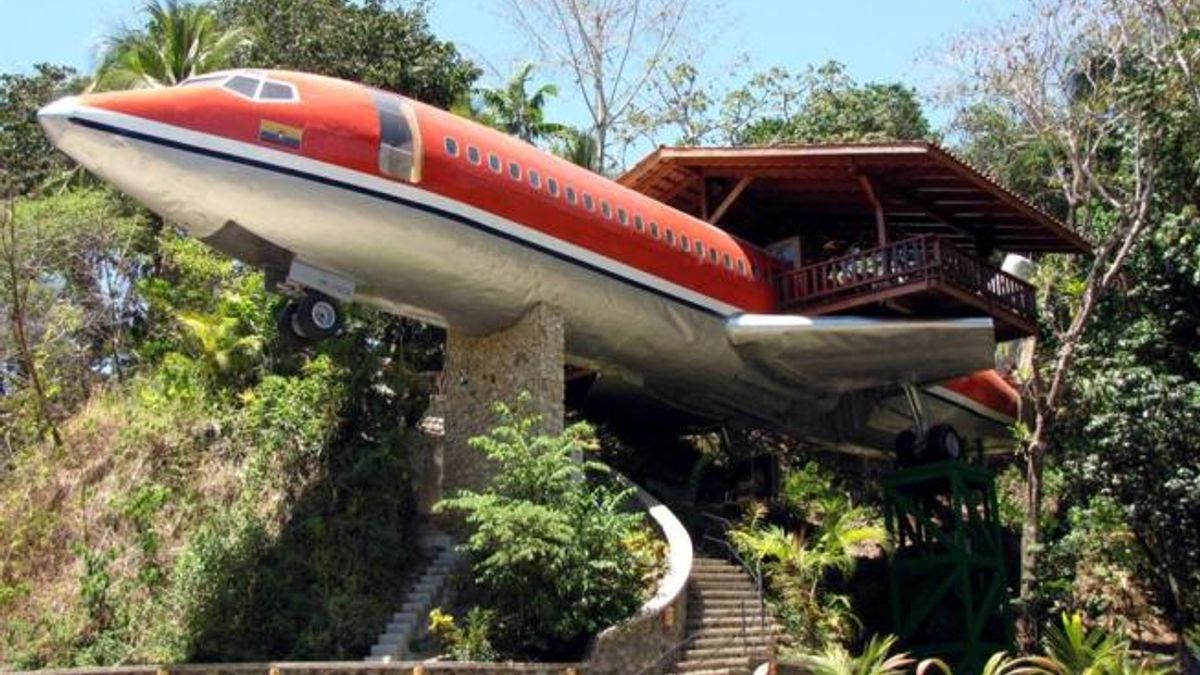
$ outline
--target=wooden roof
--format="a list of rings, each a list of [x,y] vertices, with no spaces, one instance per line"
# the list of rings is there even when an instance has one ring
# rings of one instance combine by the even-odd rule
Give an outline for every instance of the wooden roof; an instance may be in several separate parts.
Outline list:
[[[999,250],[1013,252],[1088,252],[1089,244],[1070,228],[937,145],[926,142],[899,142],[895,143],[756,147],[660,147],[619,178],[619,183],[693,215],[718,214],[721,227],[742,235],[764,223],[785,220],[818,221],[843,227],[873,227],[876,212],[866,186],[875,191],[890,229],[906,234],[940,234],[962,247],[975,248],[982,240]],[[733,198],[721,209],[722,202],[732,194]]]

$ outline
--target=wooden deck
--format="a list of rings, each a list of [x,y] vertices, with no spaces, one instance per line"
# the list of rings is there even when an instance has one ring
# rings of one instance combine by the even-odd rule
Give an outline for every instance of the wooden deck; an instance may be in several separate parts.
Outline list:
[[[897,241],[884,246],[828,260],[782,274],[777,279],[781,311],[815,315],[845,313],[939,317],[991,316],[995,321],[997,340],[1030,336],[1036,332],[1035,288],[1028,283],[956,248],[938,236],[925,235]]]

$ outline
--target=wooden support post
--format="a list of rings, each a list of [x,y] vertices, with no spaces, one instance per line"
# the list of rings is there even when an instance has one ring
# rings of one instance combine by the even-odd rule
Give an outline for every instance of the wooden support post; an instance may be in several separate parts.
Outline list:
[[[749,185],[753,180],[753,176],[744,176],[737,183],[719,205],[712,215],[706,218],[707,222],[715,225]]]
[[[876,189],[868,175],[860,172],[857,175],[859,183],[874,209],[876,223],[878,243],[880,247],[886,246],[887,240],[886,218],[882,203],[878,196]]]
[[[708,221],[708,180],[702,171],[699,175],[700,185],[700,218],[703,220]]]

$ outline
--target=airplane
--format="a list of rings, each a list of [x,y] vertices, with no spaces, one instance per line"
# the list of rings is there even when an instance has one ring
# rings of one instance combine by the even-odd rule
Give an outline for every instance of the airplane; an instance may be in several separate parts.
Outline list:
[[[787,264],[768,250],[508,135],[394,93],[322,76],[288,71],[243,69],[200,75],[168,88],[89,94],[58,100],[39,111],[39,122],[54,145],[94,174],[216,249],[264,270],[271,285],[293,297],[280,316],[282,330],[305,342],[336,335],[343,319],[342,303],[356,302],[472,335],[488,334],[517,322],[536,303],[547,303],[563,312],[567,364],[599,373],[609,390],[639,392],[689,414],[733,424],[770,427],[851,450],[891,450],[945,457],[962,456],[972,438],[977,447],[1007,448],[1019,398],[1009,382],[995,372],[995,339],[991,317],[929,319],[781,314],[774,279]]]

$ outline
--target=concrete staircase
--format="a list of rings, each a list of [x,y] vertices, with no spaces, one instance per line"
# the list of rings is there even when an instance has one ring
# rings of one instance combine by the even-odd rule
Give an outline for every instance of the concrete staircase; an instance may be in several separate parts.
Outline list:
[[[760,616],[758,595],[753,580],[743,569],[720,558],[696,556],[689,581],[687,642],[678,660],[668,673],[694,675],[748,675],[756,666],[770,658],[781,629],[768,610],[764,622]]]
[[[423,634],[428,622],[428,614],[440,599],[447,580],[461,559],[461,554],[454,550],[453,540],[449,536],[432,530],[420,538],[420,546],[429,562],[408,591],[399,612],[395,613],[365,660],[369,662],[382,662],[412,660],[417,656],[409,651],[411,643]]]

